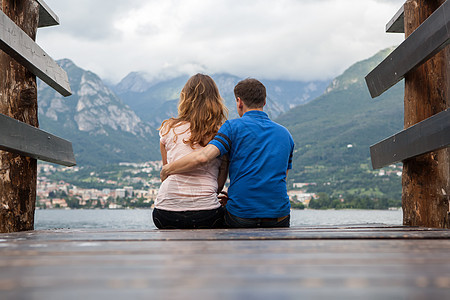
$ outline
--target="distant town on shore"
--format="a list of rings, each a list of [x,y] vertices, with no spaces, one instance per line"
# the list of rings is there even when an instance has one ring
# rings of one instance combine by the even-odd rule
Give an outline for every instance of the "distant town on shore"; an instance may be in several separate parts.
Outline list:
[[[69,168],[43,163],[38,163],[37,198],[36,209],[119,209],[142,208],[152,208],[158,193],[160,182],[159,173],[162,166],[162,161],[149,161],[142,163],[120,163],[99,168],[81,167],[73,167]],[[359,196],[356,202],[353,198],[347,200],[343,197],[334,200],[325,193],[310,192],[318,185],[313,182],[306,183],[290,182],[287,187],[292,209],[317,208],[372,208],[385,209],[398,206],[393,203],[382,203],[376,207],[367,207]],[[401,166],[393,166],[389,171],[381,170],[377,176],[401,176]],[[227,181],[225,188],[229,185]]]

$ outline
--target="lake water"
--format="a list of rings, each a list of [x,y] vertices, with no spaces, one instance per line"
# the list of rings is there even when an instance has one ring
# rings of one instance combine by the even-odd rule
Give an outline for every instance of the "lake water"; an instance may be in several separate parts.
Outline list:
[[[35,219],[35,230],[54,229],[59,228],[82,229],[132,229],[141,230],[156,229],[152,220],[152,210],[148,209],[134,209],[132,210],[36,210]],[[376,223],[380,223],[388,225],[402,225],[402,209],[398,210],[291,210],[291,226],[328,225],[372,224]]]

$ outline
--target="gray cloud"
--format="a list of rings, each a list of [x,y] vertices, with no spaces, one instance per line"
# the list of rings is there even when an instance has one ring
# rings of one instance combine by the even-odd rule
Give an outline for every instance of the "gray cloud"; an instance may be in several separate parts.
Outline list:
[[[356,61],[367,58],[383,48],[401,43],[403,36],[384,33],[385,25],[402,4],[403,0],[282,0],[278,1],[258,0],[251,1],[237,0],[168,0],[162,1],[146,0],[130,0],[126,1],[112,0],[45,0],[60,18],[61,26],[39,29],[38,42],[54,59],[69,57],[79,66],[90,70],[109,80],[118,81],[131,71],[147,71],[152,77],[169,76],[200,71],[211,73],[223,72],[235,74],[244,77],[251,76],[268,79],[293,79],[306,80],[332,78]]]

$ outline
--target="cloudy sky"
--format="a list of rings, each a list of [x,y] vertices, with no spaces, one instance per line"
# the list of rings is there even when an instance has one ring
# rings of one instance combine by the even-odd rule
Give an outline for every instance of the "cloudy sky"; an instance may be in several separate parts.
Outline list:
[[[314,80],[319,79],[330,79],[338,75],[355,62],[370,57],[381,49],[402,43],[404,34],[385,34],[385,25],[403,4],[403,0],[162,0],[44,0],[58,16],[62,25],[38,29],[37,43],[54,59],[69,58],[82,68],[93,71],[106,80],[115,83],[133,71],[145,71],[155,78],[202,72],[210,74],[219,73],[228,73],[243,77],[254,77],[262,79]]]

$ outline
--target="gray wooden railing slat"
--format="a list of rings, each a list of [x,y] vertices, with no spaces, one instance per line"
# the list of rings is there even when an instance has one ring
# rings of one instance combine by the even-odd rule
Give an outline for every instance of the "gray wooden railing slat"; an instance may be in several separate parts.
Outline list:
[[[394,16],[386,25],[386,32],[393,33],[404,33],[404,6],[402,5],[401,7]]]
[[[59,19],[58,17],[43,0],[35,0],[38,2],[39,6],[39,20],[38,27],[45,27],[59,25]]]
[[[18,26],[2,11],[0,9],[0,49],[15,59],[19,63],[26,67],[27,69],[64,96],[72,95],[67,75],[65,71]]]
[[[14,119],[0,113],[0,150],[2,150],[53,163],[69,166],[74,166],[76,163],[71,142]]]
[[[450,109],[447,109],[392,136],[370,147],[372,165],[374,169],[378,169],[388,165],[403,161],[403,160],[450,146]]]
[[[401,80],[402,80],[407,73],[417,67],[443,49],[450,41],[450,1],[446,1],[401,44],[383,61],[373,70],[367,75],[365,79],[371,95],[374,98],[380,95]]]

